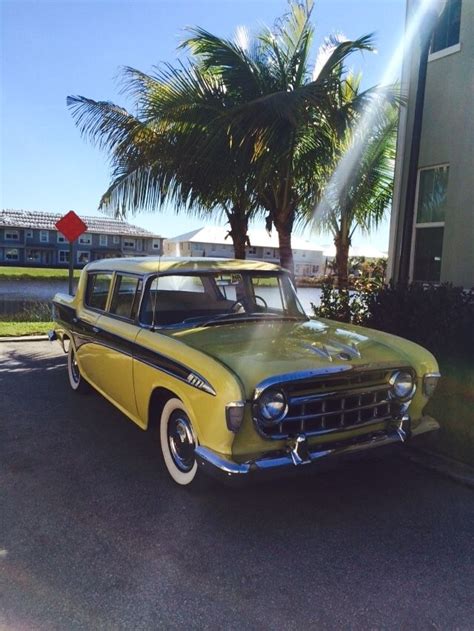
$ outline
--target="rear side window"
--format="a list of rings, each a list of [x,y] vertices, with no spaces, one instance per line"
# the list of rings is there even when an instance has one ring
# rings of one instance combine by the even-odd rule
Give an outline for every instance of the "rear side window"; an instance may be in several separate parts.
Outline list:
[[[89,307],[104,311],[106,306],[109,291],[112,279],[112,273],[99,273],[95,274],[89,274],[87,287],[85,304]]]
[[[123,275],[118,274],[116,277],[115,288],[110,309],[110,313],[114,314],[121,317],[129,319],[134,319],[135,317],[141,292],[142,281],[140,277]]]

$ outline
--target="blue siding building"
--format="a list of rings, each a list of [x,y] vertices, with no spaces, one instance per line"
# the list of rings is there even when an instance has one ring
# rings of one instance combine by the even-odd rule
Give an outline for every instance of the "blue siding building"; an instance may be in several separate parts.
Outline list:
[[[55,224],[63,215],[51,213],[10,210],[0,210],[0,265],[43,267],[67,267],[69,263],[69,241],[55,228]],[[163,238],[148,231],[120,220],[101,217],[82,216],[81,218],[89,228],[74,244],[74,267],[80,268],[92,260],[115,257],[161,255],[163,247]]]

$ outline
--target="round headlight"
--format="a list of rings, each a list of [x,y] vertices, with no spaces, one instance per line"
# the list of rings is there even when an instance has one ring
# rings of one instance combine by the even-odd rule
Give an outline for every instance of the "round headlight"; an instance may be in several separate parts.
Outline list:
[[[392,390],[395,397],[403,401],[409,399],[413,395],[415,383],[412,374],[407,371],[397,371],[391,376],[390,382],[392,386]]]
[[[270,389],[264,392],[260,397],[258,404],[258,406],[262,423],[267,425],[271,425],[279,422],[286,416],[288,407],[286,397],[282,391]]]

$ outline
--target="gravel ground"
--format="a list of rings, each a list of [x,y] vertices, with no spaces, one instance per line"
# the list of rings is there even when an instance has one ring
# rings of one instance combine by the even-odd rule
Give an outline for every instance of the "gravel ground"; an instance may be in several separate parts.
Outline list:
[[[39,343],[0,344],[0,627],[3,631],[113,629],[474,629],[474,491],[396,457],[357,462],[329,473],[235,490],[213,484],[197,493],[177,487],[163,475],[154,438],[133,425],[97,394],[79,399],[67,389],[64,357],[55,344]]]

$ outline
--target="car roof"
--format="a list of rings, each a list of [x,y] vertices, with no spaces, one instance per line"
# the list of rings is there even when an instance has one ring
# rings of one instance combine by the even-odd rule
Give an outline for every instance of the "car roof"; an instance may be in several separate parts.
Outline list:
[[[246,271],[281,271],[280,267],[272,263],[257,261],[204,257],[132,257],[128,258],[102,259],[88,264],[85,269],[89,271],[118,271],[143,274],[174,271],[182,273],[187,272]]]

